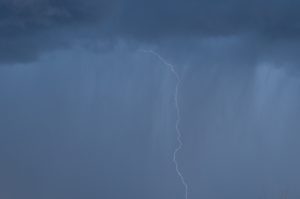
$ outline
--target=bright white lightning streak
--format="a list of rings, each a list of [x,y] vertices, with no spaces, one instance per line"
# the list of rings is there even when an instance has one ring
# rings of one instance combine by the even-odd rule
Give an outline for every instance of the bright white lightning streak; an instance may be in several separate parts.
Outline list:
[[[177,160],[177,153],[182,149],[183,145],[181,138],[182,137],[179,126],[181,118],[180,115],[180,110],[178,100],[178,94],[180,83],[181,81],[179,76],[175,69],[174,65],[173,65],[168,62],[159,54],[151,50],[142,50],[142,52],[153,54],[155,56],[165,65],[167,66],[176,79],[176,83],[174,95],[174,99],[177,117],[176,121],[176,125],[177,139],[178,145],[175,149],[173,153],[173,163],[174,161],[176,171],[185,189],[185,199],[188,199],[188,185],[186,182],[184,177],[179,168],[179,166]]]

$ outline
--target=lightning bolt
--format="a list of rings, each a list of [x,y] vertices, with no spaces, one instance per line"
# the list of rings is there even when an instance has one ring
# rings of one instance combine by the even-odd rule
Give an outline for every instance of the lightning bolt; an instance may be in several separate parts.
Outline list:
[[[159,54],[154,51],[150,50],[140,50],[145,53],[149,53],[153,55],[159,59],[164,65],[168,67],[171,73],[172,73],[176,80],[176,82],[174,94],[174,98],[176,113],[177,117],[176,118],[176,123],[175,128],[176,126],[177,140],[178,144],[173,153],[173,163],[174,161],[176,171],[184,187],[185,191],[185,199],[188,199],[188,184],[187,184],[183,175],[179,168],[179,165],[177,159],[177,153],[182,149],[183,145],[181,138],[182,137],[179,126],[181,118],[180,115],[180,110],[178,100],[179,87],[181,82],[180,77],[176,71],[175,68],[175,66],[171,64],[167,61]]]

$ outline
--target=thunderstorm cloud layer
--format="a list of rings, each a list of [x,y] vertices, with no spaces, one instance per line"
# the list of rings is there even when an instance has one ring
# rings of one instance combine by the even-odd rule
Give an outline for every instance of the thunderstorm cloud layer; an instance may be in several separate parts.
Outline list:
[[[176,155],[179,170],[188,186],[188,198],[225,199],[252,199],[256,198],[271,199],[298,199],[300,195],[300,161],[299,157],[300,145],[300,70],[299,66],[300,38],[300,2],[295,0],[209,0],[16,0],[0,0],[0,197],[15,199],[72,199],[94,198],[115,199],[185,199],[185,190],[172,160],[174,152],[178,147],[177,132],[181,133],[182,146]],[[178,77],[171,71],[169,66],[172,66]],[[180,108],[180,122],[177,114]]]
[[[300,2],[295,0],[269,0],[263,1],[229,0],[225,1],[221,0],[190,0],[186,1],[180,0],[154,0],[150,1],[144,0],[89,0],[85,1],[77,0],[0,0],[0,37],[1,41],[0,56],[2,63],[32,61],[45,52],[61,48],[66,48],[79,43],[86,46],[93,46],[98,39],[104,49],[114,46],[117,40],[132,42],[156,44],[166,40],[174,39],[179,40],[227,37],[241,37],[242,47],[249,53],[256,53],[257,57],[264,59],[271,59],[275,57],[281,61],[293,60],[298,61],[296,53],[299,49],[300,17],[298,10]]]

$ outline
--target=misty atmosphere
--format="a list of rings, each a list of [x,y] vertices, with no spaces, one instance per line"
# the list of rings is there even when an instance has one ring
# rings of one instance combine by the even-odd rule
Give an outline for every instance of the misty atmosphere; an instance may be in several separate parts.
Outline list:
[[[292,0],[209,0],[22,0],[0,0],[0,198],[11,199],[198,199],[300,199],[300,194],[300,57],[300,1]]]

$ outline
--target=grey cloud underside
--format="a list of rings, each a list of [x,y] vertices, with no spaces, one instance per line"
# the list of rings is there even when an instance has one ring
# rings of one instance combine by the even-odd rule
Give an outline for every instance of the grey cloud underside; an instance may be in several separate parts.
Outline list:
[[[110,11],[112,1],[81,1],[77,0],[73,1],[67,0],[60,1],[50,0],[40,0],[18,1],[20,0],[10,1],[5,0],[0,2],[0,58],[2,62],[13,62],[32,61],[42,52],[67,46],[76,39],[79,39],[82,34],[84,34],[86,28],[94,26],[102,21]]]
[[[190,0],[186,1],[172,0],[154,0],[150,1],[140,0],[104,0],[100,1],[92,0],[85,1],[57,0],[33,0],[25,1],[17,0],[13,1],[3,0],[0,3],[0,56],[1,62],[11,62],[30,61],[35,59],[43,52],[76,43],[83,38],[107,40],[113,40],[118,39],[142,42],[154,42],[171,38],[201,38],[240,35],[248,35],[253,40],[268,46],[272,46],[274,42],[298,42],[300,30],[300,14],[298,10],[300,2],[295,0],[275,0],[259,1],[231,0],[227,1],[215,0],[211,1],[205,0]]]

